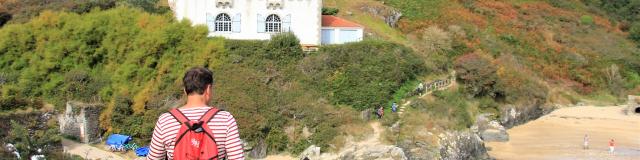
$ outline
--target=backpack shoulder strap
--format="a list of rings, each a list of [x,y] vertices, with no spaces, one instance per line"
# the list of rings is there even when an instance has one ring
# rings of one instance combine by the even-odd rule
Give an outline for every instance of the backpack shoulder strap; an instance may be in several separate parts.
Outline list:
[[[213,143],[217,143],[217,142],[214,137],[214,135],[212,131],[209,127],[208,124],[213,117],[221,111],[224,111],[217,108],[213,107],[207,111],[200,119],[201,122],[203,122],[203,125],[202,125],[206,134],[207,135],[215,142]]]
[[[181,112],[176,108],[172,109],[169,112],[178,122],[182,124],[187,122],[189,121],[187,117]]]
[[[213,117],[221,111],[223,111],[223,110],[213,107],[207,111],[200,119],[200,121],[204,122],[205,124],[209,122]]]

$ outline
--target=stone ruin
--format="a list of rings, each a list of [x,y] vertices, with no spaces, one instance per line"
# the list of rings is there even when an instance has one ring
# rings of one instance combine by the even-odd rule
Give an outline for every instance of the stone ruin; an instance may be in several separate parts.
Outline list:
[[[640,96],[628,95],[627,113],[627,115],[640,115]]]
[[[74,137],[78,140],[83,143],[97,143],[101,141],[101,134],[99,126],[99,116],[102,108],[102,104],[91,104],[72,101],[66,102],[66,109],[64,113],[59,115],[58,118],[60,126],[60,130],[63,135]]]

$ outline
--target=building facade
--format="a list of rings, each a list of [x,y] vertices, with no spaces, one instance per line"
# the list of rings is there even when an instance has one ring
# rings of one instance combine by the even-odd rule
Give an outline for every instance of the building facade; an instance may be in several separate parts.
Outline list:
[[[363,40],[364,34],[364,27],[356,23],[343,19],[339,17],[328,15],[322,15],[321,39],[321,45],[332,44],[342,44],[352,42],[357,42]]]
[[[209,36],[221,36],[231,39],[254,40],[267,40],[274,34],[282,32],[292,32],[299,38],[302,46],[317,46],[321,44],[321,19],[322,0],[169,0],[169,4],[175,15],[178,20],[188,19],[195,25],[199,24],[208,26],[209,30]]]

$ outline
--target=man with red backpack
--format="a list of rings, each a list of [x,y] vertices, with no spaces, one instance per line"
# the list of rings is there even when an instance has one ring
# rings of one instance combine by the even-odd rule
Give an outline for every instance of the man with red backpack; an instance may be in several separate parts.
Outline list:
[[[168,113],[165,113],[160,116],[155,126],[147,159],[151,160],[160,159],[192,160],[209,159],[218,160],[222,159],[237,160],[244,160],[242,141],[241,142],[237,125],[235,120],[231,113],[207,105],[212,97],[213,73],[205,68],[197,67],[188,70],[183,79],[184,91],[187,96],[187,101],[185,105],[179,108],[173,109]]]

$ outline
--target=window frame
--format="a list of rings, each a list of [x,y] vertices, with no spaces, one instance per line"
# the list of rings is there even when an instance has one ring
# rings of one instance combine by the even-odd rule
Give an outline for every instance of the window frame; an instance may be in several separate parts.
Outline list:
[[[220,13],[215,17],[214,22],[214,32],[228,32],[228,33],[232,32],[232,20],[230,15],[226,13]]]
[[[280,33],[283,31],[282,28],[283,23],[281,17],[276,14],[269,14],[265,19],[265,32],[268,33]]]

